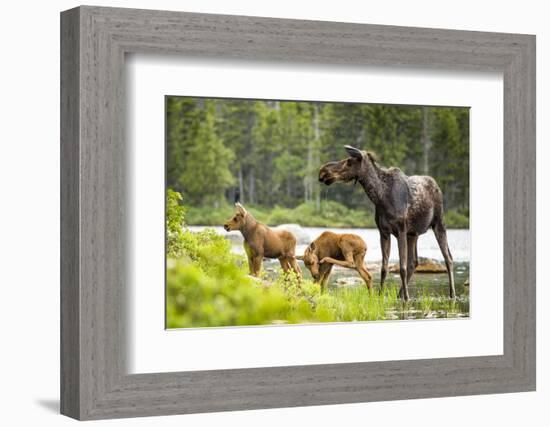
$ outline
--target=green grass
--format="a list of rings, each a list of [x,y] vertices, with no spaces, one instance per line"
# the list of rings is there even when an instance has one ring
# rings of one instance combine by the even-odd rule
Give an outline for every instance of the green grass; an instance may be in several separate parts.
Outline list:
[[[287,208],[279,206],[272,207],[258,206],[251,205],[246,207],[258,221],[273,226],[290,223],[295,223],[302,226],[340,228],[372,228],[376,227],[373,214],[366,210],[350,209],[341,204],[331,201],[326,201],[321,204],[321,208],[317,210],[314,203],[303,203],[294,208]],[[188,207],[186,213],[186,222],[190,225],[222,226],[234,213],[234,207],[230,205],[223,205],[217,208],[207,207]],[[457,211],[449,211],[445,213],[445,223],[448,228],[469,228],[469,217]]]

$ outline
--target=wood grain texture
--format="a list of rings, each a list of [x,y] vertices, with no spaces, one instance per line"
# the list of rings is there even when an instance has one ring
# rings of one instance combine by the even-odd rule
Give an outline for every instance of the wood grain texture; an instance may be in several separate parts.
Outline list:
[[[62,93],[61,100],[62,220],[62,305],[62,362],[61,395],[62,413],[78,419],[95,419],[282,407],[535,390],[535,38],[527,35],[459,31],[140,10],[82,7],[62,13]],[[125,368],[126,353],[125,297],[129,278],[126,253],[129,240],[125,193],[128,167],[126,163],[124,57],[128,53],[173,54],[191,57],[234,58],[249,60],[290,61],[297,67],[307,62],[329,66],[359,67],[363,65],[497,71],[504,74],[504,231],[504,355],[497,356],[381,362],[129,375]]]
[[[60,219],[61,235],[61,296],[60,300],[61,320],[60,354],[61,358],[60,380],[61,392],[61,412],[73,417],[78,417],[80,413],[80,386],[79,327],[80,323],[79,254],[79,109],[80,82],[78,77],[80,68],[79,57],[79,10],[71,10],[64,14],[61,21],[61,97],[60,162],[62,166]]]

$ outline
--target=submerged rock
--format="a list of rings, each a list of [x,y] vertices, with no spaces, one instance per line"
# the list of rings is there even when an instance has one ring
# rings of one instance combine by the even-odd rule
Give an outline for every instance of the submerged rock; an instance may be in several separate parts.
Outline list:
[[[341,286],[355,286],[359,285],[364,284],[364,282],[361,278],[357,277],[341,277],[336,280],[336,285]]]
[[[417,273],[446,273],[447,271],[445,265],[442,264],[438,262],[433,262],[427,261],[429,262],[422,263],[418,265],[415,271]]]
[[[366,263],[364,264],[367,270],[369,270],[369,272],[374,271],[379,271],[381,268],[381,264],[379,263],[374,263],[370,262],[372,263]]]
[[[445,265],[434,260],[428,259],[423,259],[421,258],[419,263],[416,269],[415,268],[415,273],[425,274],[436,273],[446,273],[446,269]],[[399,273],[399,264],[392,264],[389,268],[390,273]]]

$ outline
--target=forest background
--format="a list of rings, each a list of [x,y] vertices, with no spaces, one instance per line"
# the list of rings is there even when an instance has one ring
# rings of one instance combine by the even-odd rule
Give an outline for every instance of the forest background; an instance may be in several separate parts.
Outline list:
[[[446,212],[445,221],[448,228],[469,228],[469,108],[344,103],[249,100],[178,97],[167,96],[166,101],[166,123],[167,187],[182,194],[187,211],[186,220],[189,225],[221,225],[231,214],[236,199],[249,208],[259,220],[268,224],[297,223],[303,226],[334,227],[374,227],[373,207],[359,186],[345,185],[326,187],[318,184],[318,169],[324,162],[346,158],[343,146],[347,144],[373,152],[381,165],[399,167],[408,175],[432,175],[443,191]]]

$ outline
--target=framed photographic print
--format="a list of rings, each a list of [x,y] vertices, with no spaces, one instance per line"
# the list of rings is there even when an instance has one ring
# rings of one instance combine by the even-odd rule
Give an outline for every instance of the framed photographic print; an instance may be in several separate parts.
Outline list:
[[[61,13],[61,135],[62,187],[61,412],[78,420],[266,408],[535,390],[535,79],[535,36],[94,7],[83,6]]]

